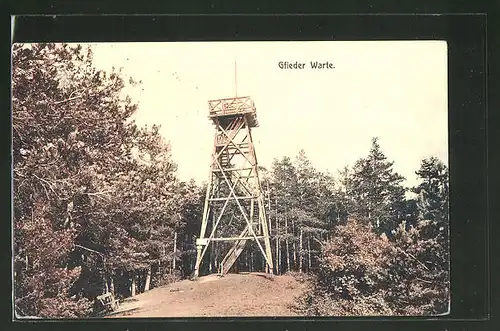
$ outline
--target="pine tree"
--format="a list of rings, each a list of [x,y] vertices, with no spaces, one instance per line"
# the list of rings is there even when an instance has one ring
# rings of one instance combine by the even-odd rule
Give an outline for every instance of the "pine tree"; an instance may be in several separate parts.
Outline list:
[[[291,249],[294,237],[293,230],[288,214],[292,208],[297,204],[292,193],[297,181],[296,170],[289,157],[285,157],[281,160],[274,159],[273,163],[271,179],[273,183],[271,189],[277,203],[276,212],[280,226],[277,239],[278,238],[279,243],[284,242],[283,262],[284,260],[286,262],[284,268],[285,270],[290,271],[293,263],[292,256],[294,252]],[[279,250],[283,247],[279,244]]]
[[[449,308],[449,250],[448,233],[449,229],[448,216],[448,173],[446,167],[438,158],[433,157],[422,160],[420,169],[416,173],[422,182],[411,190],[417,194],[416,206],[418,213],[418,218],[414,225],[409,227],[403,223],[394,233],[394,240],[398,255],[393,261],[391,268],[394,284],[399,284],[400,288],[393,291],[394,296],[392,300],[399,303],[399,311],[403,314],[440,314],[446,312]]]
[[[394,244],[394,254],[388,269],[389,281],[393,284],[391,291],[387,294],[387,299],[392,302],[396,313],[402,315],[431,315],[445,313],[449,307],[449,269],[448,244],[445,238],[443,229],[439,230],[436,226],[436,222],[427,220],[418,220],[416,226],[407,227],[403,222],[394,232],[393,240]]]
[[[76,239],[86,231],[90,215],[99,217],[100,211],[92,211],[98,202],[109,197],[106,171],[113,168],[124,152],[121,148],[134,126],[124,124],[136,109],[129,99],[120,98],[119,93],[126,84],[118,72],[107,74],[92,67],[92,51],[79,46],[70,46],[63,44],[13,45],[12,105],[13,109],[14,229],[25,229],[30,222],[47,224],[39,234],[43,234],[45,242],[57,241],[67,244],[58,251],[59,259],[49,259],[43,243],[32,244],[38,233],[21,231],[15,234],[16,276],[14,282],[17,300],[33,286],[37,288],[37,293],[28,301],[16,302],[16,308],[21,315],[53,317],[81,316],[87,308],[78,305],[82,298],[80,291],[73,293],[71,288],[81,275],[76,273],[81,264],[75,260]],[[63,268],[72,274],[72,282],[68,283],[61,272],[51,272],[57,268]],[[49,289],[52,283],[66,284],[56,292]],[[62,231],[70,231],[71,235],[61,241],[58,235]],[[28,264],[22,265],[18,259],[22,256],[27,256]],[[96,233],[88,232],[90,237],[99,238],[102,230]],[[45,263],[29,264],[36,257]],[[40,207],[43,211],[38,217],[32,217]]]
[[[130,119],[138,107],[121,94],[124,87],[138,85],[133,79],[126,80],[123,74],[115,69],[108,73],[94,69],[92,62],[92,50],[79,45],[53,44],[34,44],[13,46],[13,122],[14,190],[15,284],[16,311],[22,315],[53,317],[81,316],[86,314],[88,308],[83,298],[94,300],[95,296],[109,289],[111,283],[118,288],[125,287],[116,280],[121,277],[131,280],[150,273],[152,265],[172,260],[172,253],[161,255],[164,245],[172,246],[175,235],[180,226],[184,197],[175,176],[176,165],[171,162],[168,145],[161,138],[158,127],[140,128]],[[57,255],[49,252],[38,242],[42,236],[44,242],[61,242]],[[56,292],[50,284],[62,284]],[[28,301],[24,295],[33,292]],[[38,232],[29,231],[37,227]]]
[[[420,169],[416,173],[421,180],[420,184],[411,190],[418,195],[417,202],[417,206],[420,218],[423,219],[436,221],[442,226],[447,226],[448,220],[448,203],[449,199],[448,176],[448,172],[447,168],[440,160],[435,157],[430,157],[432,158],[422,160]]]
[[[295,161],[295,167],[297,175],[296,186],[294,192],[296,203],[296,207],[290,210],[289,216],[297,226],[295,235],[299,245],[299,249],[298,253],[299,259],[299,271],[303,271],[304,260],[309,258],[308,265],[312,258],[316,259],[318,242],[326,231],[328,225],[325,220],[329,211],[330,205],[328,199],[329,195],[327,178],[313,167],[304,150],[301,150]],[[307,245],[315,249],[314,253],[303,248]],[[311,239],[314,241],[311,246]]]
[[[346,166],[338,172],[338,178],[336,179],[336,183],[334,191],[334,207],[333,205],[336,221],[336,223],[343,223],[347,221],[348,217],[352,217],[356,214],[355,211],[356,211],[353,191],[352,169]]]
[[[389,162],[386,157],[382,152],[377,138],[372,138],[372,146],[368,156],[357,161],[354,167],[351,179],[352,191],[354,202],[353,207],[356,216],[360,219],[370,223],[381,232],[389,232],[405,217],[401,213],[401,208],[404,204],[405,189],[401,184],[404,178],[393,170],[393,162]]]

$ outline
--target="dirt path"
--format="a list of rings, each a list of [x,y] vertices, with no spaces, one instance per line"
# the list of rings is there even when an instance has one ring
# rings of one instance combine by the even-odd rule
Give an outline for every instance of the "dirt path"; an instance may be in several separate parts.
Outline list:
[[[135,317],[228,317],[255,316],[296,316],[294,309],[296,299],[305,288],[305,284],[299,282],[292,276],[271,276],[259,273],[251,273],[249,274],[229,274],[221,278],[216,275],[201,277],[197,281],[184,280],[164,287],[156,288],[127,300],[121,304],[120,309],[112,315],[108,316],[112,318]]]

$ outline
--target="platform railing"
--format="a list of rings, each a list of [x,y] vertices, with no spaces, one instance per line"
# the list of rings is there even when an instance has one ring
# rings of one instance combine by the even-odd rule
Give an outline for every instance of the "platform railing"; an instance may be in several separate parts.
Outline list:
[[[250,97],[238,97],[236,98],[232,98],[213,100],[209,100],[209,106],[210,116],[217,116],[230,114],[243,113],[255,112],[255,107],[254,103]]]

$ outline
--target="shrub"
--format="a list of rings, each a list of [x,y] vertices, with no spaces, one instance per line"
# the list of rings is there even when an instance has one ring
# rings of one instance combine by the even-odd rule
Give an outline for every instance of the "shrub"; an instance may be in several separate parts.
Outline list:
[[[441,314],[447,311],[449,300],[449,281],[446,243],[443,235],[436,234],[436,223],[429,221],[419,221],[416,227],[407,228],[403,222],[393,233],[392,241],[384,235],[378,236],[370,227],[350,218],[347,223],[336,228],[331,240],[324,244],[320,261],[320,266],[310,288],[300,300],[304,311],[308,315],[358,316],[425,315]]]

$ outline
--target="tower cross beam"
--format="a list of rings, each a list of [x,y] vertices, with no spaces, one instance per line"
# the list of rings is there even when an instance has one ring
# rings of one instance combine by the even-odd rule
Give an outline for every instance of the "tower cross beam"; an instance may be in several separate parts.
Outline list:
[[[221,156],[223,151],[232,143],[238,150],[238,146],[236,146],[233,142],[234,137],[236,136],[244,125],[244,123],[243,122],[239,128],[238,126],[238,128],[234,134],[233,137],[230,137],[226,131],[223,128],[219,126],[219,128],[221,131],[221,132],[225,134],[228,139],[224,146],[222,148],[216,156],[215,158],[217,159],[218,158]]]
[[[209,243],[211,239],[212,239],[214,235],[218,225],[229,202],[230,201],[229,196],[225,201],[219,216],[215,223],[213,228],[208,239],[207,243]],[[201,260],[206,252],[208,247],[208,245],[207,244],[204,248],[203,253],[202,251],[201,256],[197,262],[197,266],[199,267],[198,261],[199,262],[201,262]],[[235,186],[237,183],[234,184],[234,185]],[[232,192],[232,187],[231,190]]]
[[[272,265],[272,262],[269,261],[267,256],[259,241],[258,240],[254,230],[246,214],[246,212],[237,198],[233,188],[231,186],[231,193],[235,199],[237,204],[240,209],[245,220],[250,230],[251,235],[253,236],[259,247],[267,262],[267,263]],[[230,184],[224,172],[222,172],[223,175],[229,186]],[[220,164],[217,165],[220,167]]]
[[[232,144],[247,160],[252,166],[254,165],[252,161],[248,159],[247,155],[241,149],[234,141],[234,139],[239,132],[241,128],[245,125],[245,122],[242,122],[242,123],[238,128],[232,137],[221,127],[220,126],[221,131],[225,134],[228,139],[227,143],[222,149],[217,156],[217,158],[221,155],[223,151],[227,148],[229,144]],[[245,139],[248,135],[248,132],[245,137]]]

